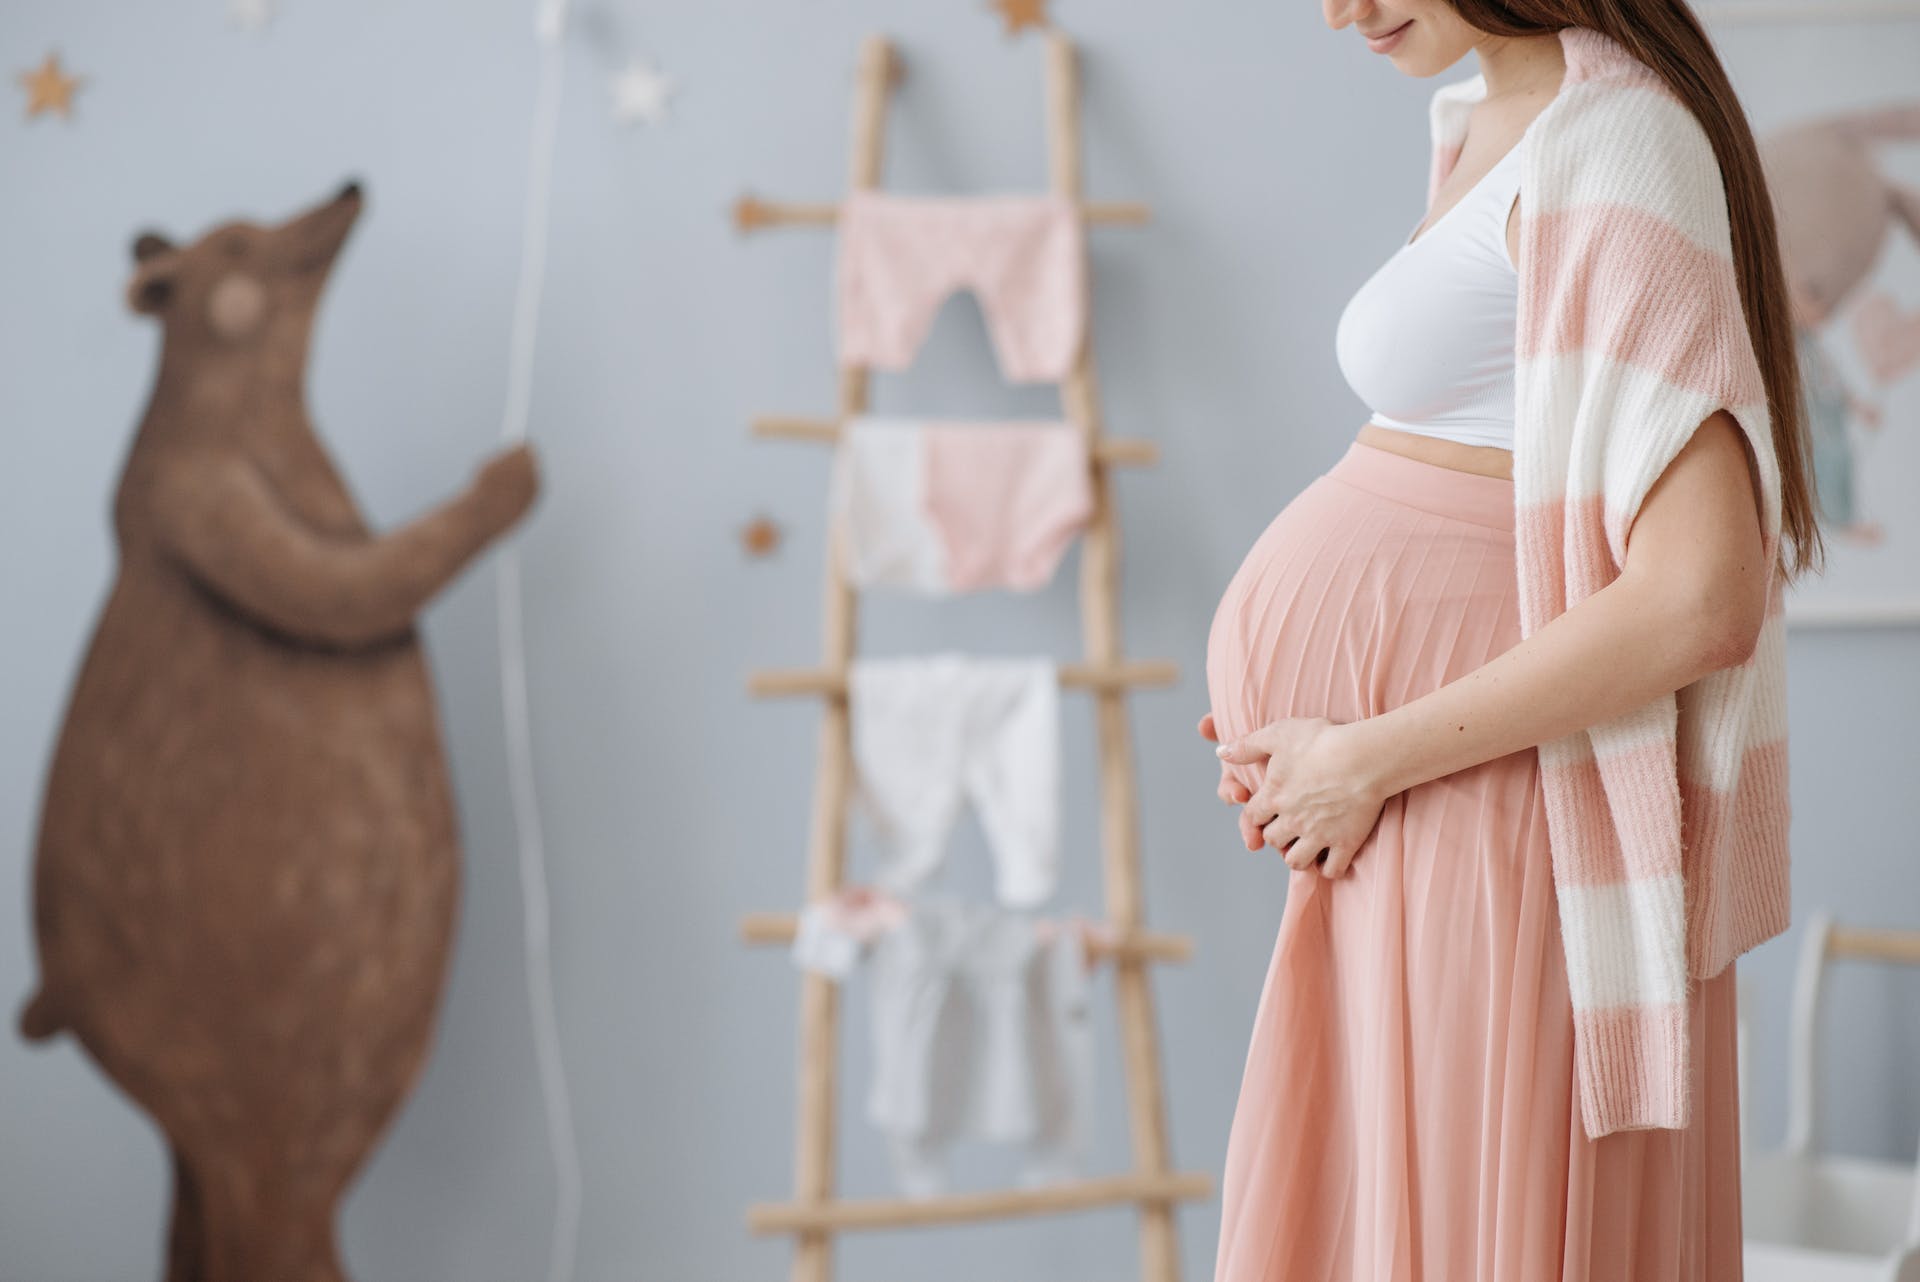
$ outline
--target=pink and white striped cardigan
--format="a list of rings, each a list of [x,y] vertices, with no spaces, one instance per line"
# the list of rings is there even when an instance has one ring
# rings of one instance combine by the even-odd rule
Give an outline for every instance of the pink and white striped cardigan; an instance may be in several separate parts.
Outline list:
[[[1531,633],[1620,574],[1629,527],[1647,491],[1704,418],[1724,407],[1740,422],[1758,459],[1766,560],[1773,563],[1781,532],[1780,482],[1763,382],[1740,302],[1722,176],[1704,128],[1657,76],[1611,35],[1578,25],[1559,32],[1567,69],[1560,90],[1522,135],[1516,335],[1515,531],[1522,635]],[[1689,980],[1713,977],[1735,956],[1785,930],[1789,920],[1788,803],[1782,582],[1775,573],[1766,623],[1753,656],[1624,715],[1539,746],[1553,866],[1575,1024],[1576,1077],[1587,1135],[1690,1122],[1688,1019]],[[1461,152],[1471,107],[1486,95],[1483,75],[1442,85],[1431,95],[1428,206]]]

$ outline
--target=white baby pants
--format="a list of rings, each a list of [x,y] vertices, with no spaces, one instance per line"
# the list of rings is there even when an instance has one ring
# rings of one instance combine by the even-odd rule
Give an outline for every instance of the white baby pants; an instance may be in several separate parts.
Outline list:
[[[882,853],[876,884],[903,897],[925,882],[941,861],[963,799],[971,799],[992,852],[997,898],[1008,907],[1032,907],[1052,896],[1058,880],[1060,804],[1058,667],[1051,658],[974,656],[946,650],[932,655],[856,658],[849,667],[849,714],[857,806],[870,819]]]
[[[1049,922],[1027,912],[927,895],[916,901],[824,899],[804,908],[792,949],[795,965],[845,981],[863,960],[869,967],[872,1076],[867,1102],[868,1119],[884,1132],[897,1181],[908,1196],[932,1196],[946,1186],[944,1154],[961,1137],[1025,1145],[1019,1180],[1030,1187],[1075,1177],[1082,1171],[1092,1103],[1091,970],[1081,935],[1063,922]]]

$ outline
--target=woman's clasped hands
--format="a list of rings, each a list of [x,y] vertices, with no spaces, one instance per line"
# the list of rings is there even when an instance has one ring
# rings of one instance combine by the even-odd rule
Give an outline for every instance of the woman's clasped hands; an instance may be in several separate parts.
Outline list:
[[[1241,805],[1240,831],[1249,851],[1272,845],[1293,869],[1303,871],[1316,866],[1329,878],[1343,875],[1373,830],[1390,792],[1357,754],[1350,723],[1336,723],[1323,716],[1280,719],[1215,748],[1223,762],[1264,768],[1264,782],[1251,793],[1228,771],[1222,771],[1219,794],[1224,802]],[[1211,712],[1200,718],[1199,733],[1209,741],[1220,741]]]

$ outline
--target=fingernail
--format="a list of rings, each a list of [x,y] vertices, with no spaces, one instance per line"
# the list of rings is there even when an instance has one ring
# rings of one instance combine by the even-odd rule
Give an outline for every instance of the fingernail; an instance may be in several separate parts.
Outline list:
[[[1226,744],[1222,744],[1216,747],[1216,756],[1223,758],[1227,755],[1230,749],[1230,745]]]

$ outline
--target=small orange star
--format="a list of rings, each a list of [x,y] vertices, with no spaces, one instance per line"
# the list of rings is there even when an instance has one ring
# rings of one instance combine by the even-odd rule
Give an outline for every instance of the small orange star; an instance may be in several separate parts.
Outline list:
[[[734,220],[737,231],[743,233],[751,232],[767,224],[766,207],[753,195],[744,195],[739,198],[734,207]]]
[[[1051,25],[1046,10],[1047,0],[990,0],[990,7],[1001,14],[1006,25],[1004,34],[1010,37],[1029,27],[1045,28]]]
[[[68,75],[60,69],[57,52],[49,52],[43,63],[32,71],[19,73],[17,79],[27,89],[29,96],[26,112],[28,120],[46,111],[58,111],[63,117],[72,118],[72,97],[83,79]]]
[[[742,542],[749,553],[756,556],[763,556],[772,552],[778,545],[781,539],[780,527],[770,517],[758,516],[746,525],[742,532]]]

